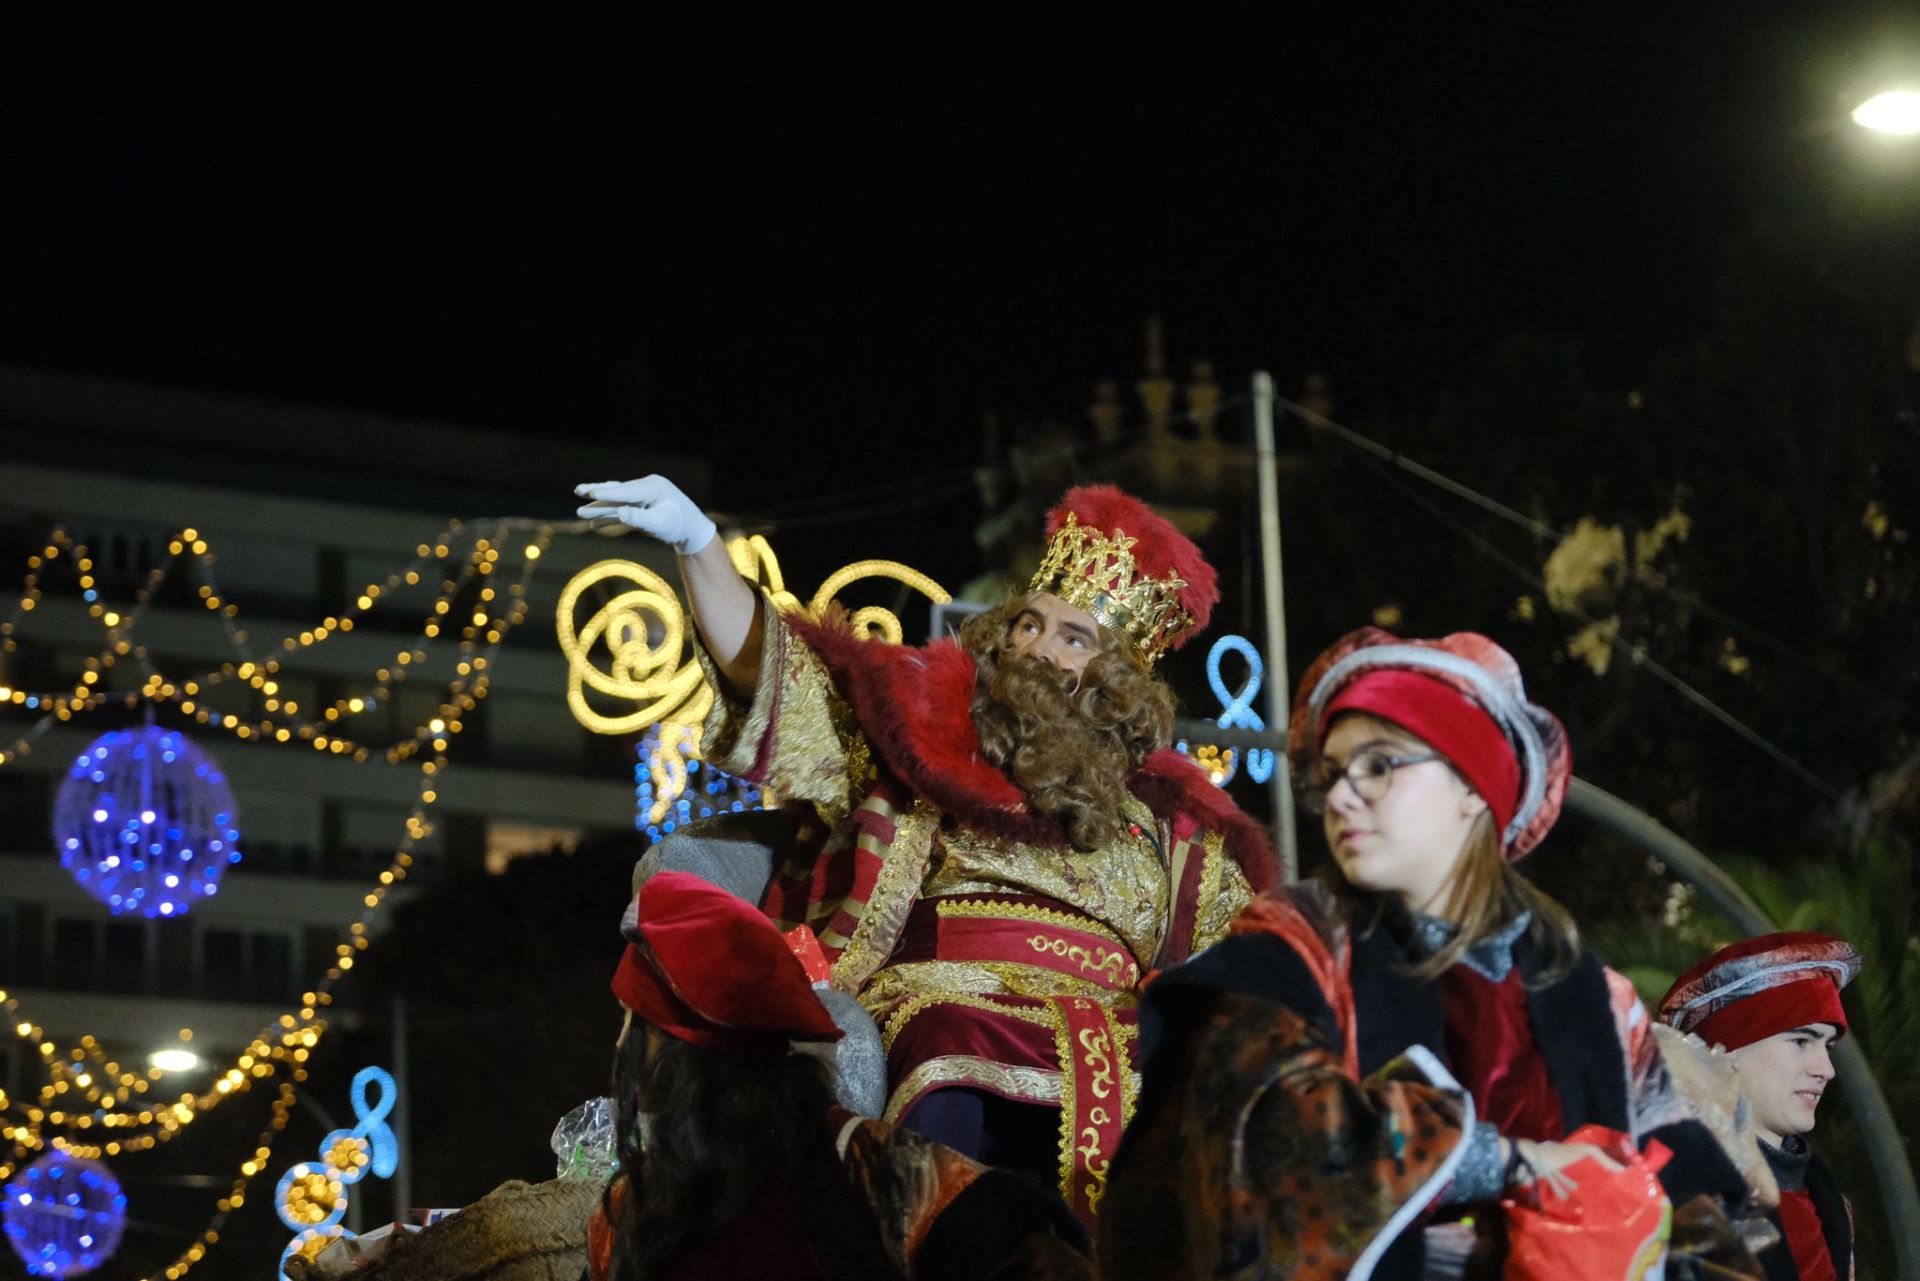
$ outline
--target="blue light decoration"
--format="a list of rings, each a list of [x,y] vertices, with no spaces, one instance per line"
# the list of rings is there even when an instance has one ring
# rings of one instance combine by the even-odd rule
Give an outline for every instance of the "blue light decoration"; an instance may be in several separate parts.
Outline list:
[[[70,1277],[89,1272],[106,1262],[118,1248],[125,1225],[127,1199],[109,1167],[97,1161],[82,1158],[56,1148],[32,1163],[4,1188],[4,1229],[10,1245],[34,1277]]]
[[[341,1225],[349,1205],[348,1188],[370,1174],[389,1179],[398,1167],[399,1141],[386,1121],[397,1100],[397,1087],[391,1074],[377,1066],[361,1068],[352,1081],[351,1101],[358,1124],[352,1129],[336,1129],[321,1139],[317,1160],[295,1164],[281,1177],[274,1200],[281,1222],[296,1232],[281,1256],[279,1276],[285,1281],[286,1262],[298,1252],[312,1258],[334,1240],[354,1235]],[[368,1105],[368,1086],[380,1086],[378,1104]]]
[[[642,737],[636,749],[637,761],[635,769],[636,828],[656,841],[685,823],[720,813],[759,809],[762,801],[762,789],[694,758],[698,729],[678,725],[655,725]],[[663,730],[674,735],[673,750],[662,750]]]
[[[1247,638],[1231,633],[1217,639],[1209,651],[1206,669],[1209,683],[1223,710],[1212,722],[1224,728],[1244,728],[1257,731],[1265,729],[1264,721],[1252,707],[1264,681],[1264,666],[1256,647]],[[1200,764],[1216,787],[1224,787],[1237,774],[1240,752],[1208,743],[1192,747],[1184,740],[1176,744],[1177,749]],[[1273,776],[1274,751],[1262,748],[1245,752],[1247,775],[1256,783],[1265,783]],[[1221,669],[1222,658],[1230,652],[1239,654],[1248,664],[1249,676],[1237,692],[1229,693]]]
[[[185,914],[199,900],[213,895],[226,868],[242,859],[234,796],[217,764],[179,732],[148,726],[103,734],[76,759],[58,793],[51,832],[62,864],[80,885],[117,915],[169,918]]]

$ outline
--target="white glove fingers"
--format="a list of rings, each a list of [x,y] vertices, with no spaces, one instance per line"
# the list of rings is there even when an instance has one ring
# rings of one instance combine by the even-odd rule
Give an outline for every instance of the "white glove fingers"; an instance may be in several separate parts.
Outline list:
[[[680,490],[665,478],[654,474],[643,478],[623,481],[592,482],[575,487],[577,495],[601,498],[608,498],[651,503],[673,495],[680,495]]]
[[[581,506],[576,509],[577,516],[583,519],[605,521],[618,519],[619,508],[611,504],[596,502]]]
[[[591,500],[577,508],[578,516],[595,521],[617,521],[652,536],[685,553],[696,552],[713,539],[715,532],[712,521],[670,480],[657,474],[630,481],[593,482],[574,487],[576,495]]]

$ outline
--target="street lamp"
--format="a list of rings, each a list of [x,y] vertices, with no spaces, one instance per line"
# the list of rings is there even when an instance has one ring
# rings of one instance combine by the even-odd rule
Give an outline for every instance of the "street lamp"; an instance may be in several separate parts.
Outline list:
[[[150,1055],[148,1061],[151,1066],[165,1072],[182,1072],[191,1070],[199,1065],[199,1057],[191,1051],[182,1049],[170,1049],[156,1052]]]
[[[1906,90],[1889,90],[1873,96],[1854,109],[1852,118],[1856,124],[1875,132],[1900,136],[1920,135],[1920,91]]]

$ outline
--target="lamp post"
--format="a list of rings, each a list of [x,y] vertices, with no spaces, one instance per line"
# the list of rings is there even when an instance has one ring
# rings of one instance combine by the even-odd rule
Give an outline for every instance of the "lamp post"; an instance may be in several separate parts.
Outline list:
[[[1897,89],[1879,93],[1861,103],[1851,114],[1852,120],[1861,127],[1876,133],[1898,137],[1920,136],[1920,91]]]

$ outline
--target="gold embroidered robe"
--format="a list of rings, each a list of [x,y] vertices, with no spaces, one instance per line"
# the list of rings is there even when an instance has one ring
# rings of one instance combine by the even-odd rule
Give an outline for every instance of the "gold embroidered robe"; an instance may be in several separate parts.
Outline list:
[[[885,1120],[897,1121],[932,1090],[961,1086],[1060,1111],[1059,1179],[1067,1202],[1090,1221],[1097,1211],[1106,1167],[1135,1100],[1136,994],[1144,977],[1217,941],[1251,897],[1245,865],[1264,870],[1264,836],[1184,758],[1162,752],[1131,780],[1126,837],[1105,850],[1075,851],[1051,822],[1027,812],[1010,780],[980,759],[969,710],[974,672],[971,656],[949,641],[914,649],[864,641],[780,616],[769,605],[759,683],[751,706],[719,696],[703,737],[704,760],[764,786],[803,814],[797,847],[778,870],[764,905],[783,928],[809,923],[833,962],[833,983],[858,998],[879,1023],[888,1057],[890,1094]]]

